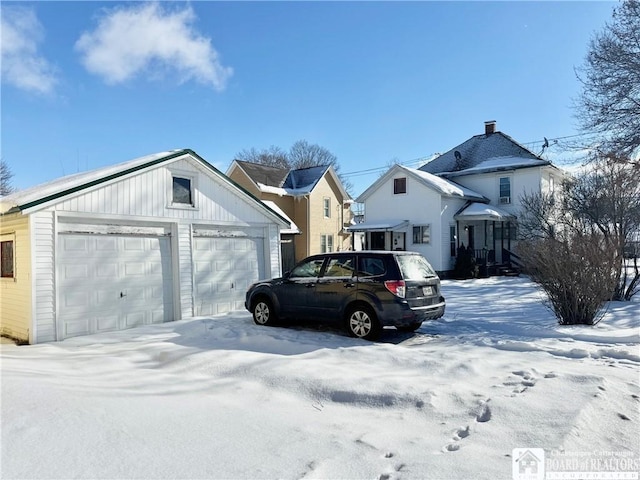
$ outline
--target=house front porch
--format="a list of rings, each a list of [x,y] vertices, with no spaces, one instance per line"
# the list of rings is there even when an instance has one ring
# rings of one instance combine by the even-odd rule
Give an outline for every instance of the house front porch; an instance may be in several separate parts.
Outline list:
[[[478,268],[478,275],[483,276],[517,274],[521,265],[517,256],[514,251],[517,241],[517,226],[515,216],[495,206],[475,202],[471,202],[455,215],[457,236],[456,241],[456,250],[459,255],[465,253],[472,256]]]

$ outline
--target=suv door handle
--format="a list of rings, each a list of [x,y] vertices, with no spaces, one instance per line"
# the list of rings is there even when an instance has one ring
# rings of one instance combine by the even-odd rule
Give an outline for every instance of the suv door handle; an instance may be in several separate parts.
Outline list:
[[[309,283],[304,286],[307,288],[311,288],[315,287],[315,283]]]
[[[354,288],[355,286],[355,284],[351,282],[347,282],[349,283],[344,283],[344,287],[347,288]]]

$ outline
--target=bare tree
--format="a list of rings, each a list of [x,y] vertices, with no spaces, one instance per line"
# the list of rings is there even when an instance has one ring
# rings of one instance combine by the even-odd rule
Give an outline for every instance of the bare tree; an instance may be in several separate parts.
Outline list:
[[[290,169],[290,164],[288,158],[287,153],[280,148],[273,145],[266,149],[258,150],[254,148],[243,150],[236,155],[237,160],[263,164],[264,165],[286,169]]]
[[[526,194],[521,197],[523,209],[519,219],[520,241],[517,248],[527,272],[546,292],[553,310],[561,324],[595,324],[598,320],[598,313],[607,300],[630,300],[640,286],[640,272],[637,258],[633,258],[633,265],[625,265],[625,246],[640,229],[640,166],[625,160],[597,157],[590,162],[589,169],[563,182],[560,194],[556,197],[545,194]]]
[[[590,324],[595,324],[601,319],[604,303],[611,299],[611,292],[616,283],[617,277],[614,271],[614,259],[609,253],[603,238],[598,232],[582,233],[574,231],[568,231],[560,238],[542,238],[521,241],[518,246],[519,253],[526,267],[527,272],[531,279],[540,285],[547,295],[549,305],[561,325]]]
[[[236,159],[287,169],[300,169],[318,166],[332,166],[346,191],[351,190],[352,185],[340,172],[340,165],[338,164],[337,157],[326,148],[316,144],[311,144],[305,140],[298,140],[292,146],[288,153],[276,146],[272,146],[267,149],[257,150],[253,148],[239,152],[236,156]]]
[[[584,131],[598,133],[600,144],[599,149],[603,152],[616,152],[618,160],[631,159],[640,149],[640,0],[623,0],[613,11],[612,18],[601,33],[595,35],[590,42],[590,48],[583,66],[576,71],[578,78],[582,84],[582,92],[575,103],[576,115]]]
[[[4,196],[16,191],[12,184],[11,181],[14,175],[9,166],[4,160],[0,159],[0,196]]]
[[[614,257],[618,281],[612,298],[618,300],[630,300],[640,284],[640,271],[636,256],[629,270],[625,264],[625,248],[640,231],[640,164],[631,162],[625,159],[597,156],[591,161],[589,170],[575,176],[563,185],[563,209],[574,217],[575,221],[584,227],[592,227],[602,235],[608,249]]]

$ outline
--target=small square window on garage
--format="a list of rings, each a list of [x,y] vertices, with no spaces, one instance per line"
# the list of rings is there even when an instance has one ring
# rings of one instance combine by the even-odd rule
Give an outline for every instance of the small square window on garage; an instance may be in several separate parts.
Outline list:
[[[193,205],[192,184],[191,179],[187,178],[174,176],[173,179],[173,204]]]
[[[0,244],[0,249],[1,265],[0,269],[2,278],[14,278],[14,241],[2,241]]]

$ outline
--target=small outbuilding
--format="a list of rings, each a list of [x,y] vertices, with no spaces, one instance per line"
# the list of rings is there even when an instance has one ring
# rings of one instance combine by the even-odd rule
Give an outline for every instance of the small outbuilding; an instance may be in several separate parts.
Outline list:
[[[0,236],[1,258],[0,298],[0,334],[32,344],[198,316],[214,315],[242,308],[247,287],[255,281],[280,274],[280,230],[291,227],[285,219],[191,150],[183,149],[150,155],[117,165],[66,177],[0,198]]]

